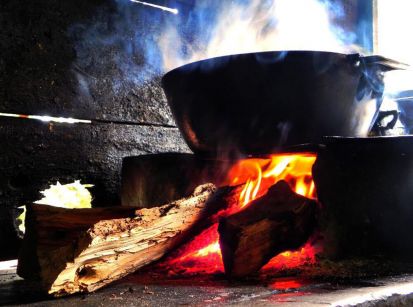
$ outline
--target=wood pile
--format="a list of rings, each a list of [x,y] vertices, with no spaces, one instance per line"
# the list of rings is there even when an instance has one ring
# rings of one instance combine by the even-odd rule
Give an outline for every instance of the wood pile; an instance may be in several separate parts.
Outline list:
[[[161,206],[149,208],[117,207],[85,209],[68,209],[39,205],[32,205],[27,207],[26,232],[19,259],[18,274],[24,278],[40,280],[45,291],[54,296],[61,296],[80,292],[85,293],[94,291],[161,258],[184,242],[194,238],[200,232],[215,223],[219,223],[220,243],[226,272],[229,277],[243,277],[255,273],[274,256],[283,251],[300,247],[312,234],[316,226],[317,205],[314,201],[293,193],[286,182],[279,182],[269,189],[267,194],[257,199],[240,212],[226,217],[222,212],[230,212],[243,186],[217,188],[212,184],[199,185],[191,196]]]

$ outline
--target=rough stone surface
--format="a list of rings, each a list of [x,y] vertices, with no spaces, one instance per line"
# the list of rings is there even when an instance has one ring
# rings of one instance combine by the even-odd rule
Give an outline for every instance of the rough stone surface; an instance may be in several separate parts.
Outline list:
[[[156,31],[159,21],[156,15],[152,18],[145,15],[147,8],[125,1],[125,5],[121,6],[121,1],[100,0],[82,1],[35,0],[30,2],[17,0],[15,1],[3,1],[0,6],[0,111],[28,114],[43,114],[84,118],[92,118],[173,124],[173,120],[160,85],[160,64],[154,60],[150,63],[144,52],[148,46],[145,40],[151,37],[147,32]],[[138,33],[143,37],[135,37]],[[154,52],[154,59],[158,58]]]
[[[22,306],[158,306],[293,306],[307,306],[311,307],[332,306],[357,306],[361,307],[372,306],[411,306],[413,302],[413,277],[409,275],[401,275],[389,278],[382,278],[359,280],[348,283],[307,280],[294,277],[286,278],[271,278],[262,281],[236,282],[228,282],[220,276],[201,276],[182,279],[171,279],[164,276],[153,277],[137,273],[129,276],[118,282],[89,295],[79,295],[57,299],[51,299],[38,293],[38,285],[20,279],[15,274],[14,270],[0,272],[0,305],[12,304]]]

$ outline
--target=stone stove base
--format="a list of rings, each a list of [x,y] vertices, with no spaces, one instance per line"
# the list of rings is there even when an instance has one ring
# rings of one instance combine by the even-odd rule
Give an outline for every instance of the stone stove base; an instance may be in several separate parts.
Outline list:
[[[88,295],[79,295],[55,299],[51,299],[38,294],[36,284],[25,282],[16,275],[15,268],[12,263],[8,267],[0,269],[0,305],[54,306],[147,306],[205,306],[226,305],[249,306],[347,306],[413,306],[413,274],[399,275],[391,277],[368,279],[358,279],[351,282],[327,282],[307,281],[296,277],[288,278],[277,278],[269,279],[264,283],[252,280],[243,282],[229,283],[223,276],[215,275],[207,277],[173,278],[155,278],[153,274],[147,273],[139,273],[133,274],[110,286]]]

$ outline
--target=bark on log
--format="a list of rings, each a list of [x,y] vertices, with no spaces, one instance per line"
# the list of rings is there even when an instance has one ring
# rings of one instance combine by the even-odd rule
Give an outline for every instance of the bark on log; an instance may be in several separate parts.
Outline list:
[[[316,227],[316,219],[318,207],[316,202],[294,193],[285,181],[280,181],[269,189],[266,195],[254,201],[245,209],[228,217],[221,219],[219,225],[220,245],[226,274],[231,278],[238,278],[247,276],[257,272],[273,257],[282,252],[289,250],[297,249],[307,241]]]
[[[80,292],[90,292],[100,288],[132,272],[145,265],[157,260],[181,243],[186,238],[190,228],[205,217],[206,202],[215,190],[215,185],[207,184],[197,188],[192,196],[160,207],[138,210],[128,207],[103,208],[95,209],[67,209],[38,205],[29,206],[27,211],[26,226],[26,232],[18,266],[18,274],[25,278],[40,278],[46,290],[55,296],[60,296]]]

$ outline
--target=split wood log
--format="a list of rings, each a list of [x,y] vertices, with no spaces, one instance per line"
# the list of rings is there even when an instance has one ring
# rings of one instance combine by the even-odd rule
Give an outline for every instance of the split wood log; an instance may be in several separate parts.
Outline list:
[[[207,201],[216,189],[213,184],[207,184],[196,188],[192,196],[163,206],[147,209],[139,209],[128,207],[121,207],[86,209],[66,209],[41,205],[27,206],[26,231],[21,252],[19,256],[18,273],[22,277],[30,279],[37,278],[41,280],[43,285],[50,295],[59,296],[81,292],[90,292],[100,288],[160,258],[183,241],[197,222],[203,222],[206,212],[211,213],[206,207]]]
[[[282,252],[296,249],[304,244],[315,230],[318,207],[316,202],[293,192],[285,181],[281,181],[271,187],[265,195],[249,204],[244,210],[225,218],[221,218],[218,229],[225,271],[228,277],[233,278],[244,277],[255,273],[272,258]]]

